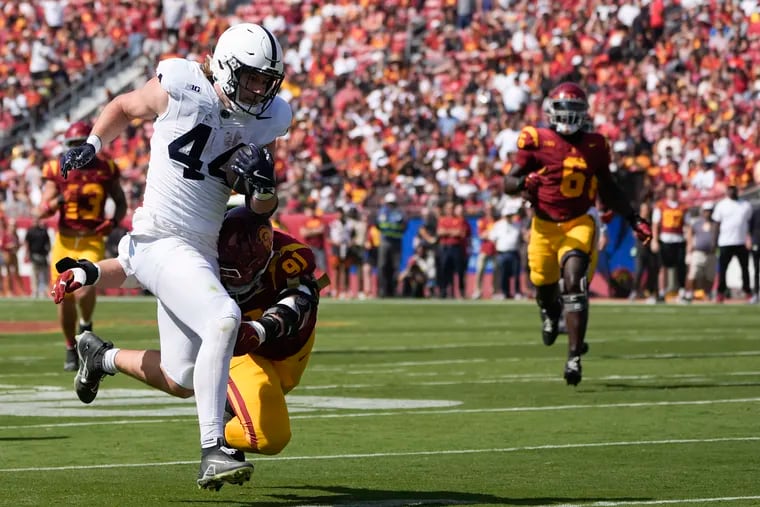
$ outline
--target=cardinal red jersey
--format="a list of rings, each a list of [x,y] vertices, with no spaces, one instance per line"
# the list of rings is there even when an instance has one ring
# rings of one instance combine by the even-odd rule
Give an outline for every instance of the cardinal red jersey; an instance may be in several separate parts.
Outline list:
[[[685,219],[687,215],[688,208],[682,204],[678,203],[672,203],[666,200],[662,200],[657,205],[661,215],[660,222],[660,233],[673,234],[683,236],[684,232]]]
[[[43,179],[53,181],[57,185],[59,193],[65,199],[59,214],[59,228],[85,232],[93,230],[105,220],[105,204],[114,180],[118,181],[120,174],[119,169],[113,161],[96,158],[83,168],[69,172],[67,180],[62,177],[60,169],[60,161],[56,159],[48,161],[43,167],[42,174]]]
[[[281,298],[280,293],[289,288],[299,287],[303,278],[313,278],[316,265],[311,249],[286,233],[275,230],[273,237],[273,256],[259,283],[254,286],[248,293],[235,296],[243,314],[252,319],[258,319],[264,311],[277,303]],[[273,360],[281,360],[294,354],[303,347],[313,332],[316,321],[316,311],[311,316],[295,337],[275,339],[266,342],[255,350],[254,354]]]
[[[537,195],[532,199],[536,215],[543,219],[558,222],[563,222],[585,214],[595,203],[597,193],[598,175],[609,172],[610,157],[608,144],[605,137],[597,133],[581,132],[569,138],[563,136],[550,129],[527,126],[521,130],[518,140],[517,164],[531,172],[536,172],[539,179]]]

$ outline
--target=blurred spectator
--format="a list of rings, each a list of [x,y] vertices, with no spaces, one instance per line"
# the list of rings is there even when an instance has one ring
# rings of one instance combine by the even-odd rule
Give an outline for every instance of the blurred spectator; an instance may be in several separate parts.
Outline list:
[[[49,255],[51,247],[50,239],[47,228],[42,222],[39,217],[35,217],[34,221],[31,227],[27,229],[24,241],[26,246],[26,262],[31,262],[32,273],[30,281],[31,291],[32,297],[38,299],[47,297],[50,285],[49,274]]]
[[[476,264],[475,280],[476,284],[472,298],[477,299],[481,298],[483,277],[487,264],[491,264],[492,268],[493,284],[494,289],[492,293],[496,294],[497,280],[497,272],[495,258],[497,252],[495,244],[490,234],[495,222],[499,218],[498,214],[491,204],[487,202],[484,208],[483,216],[477,220],[477,234],[480,239],[480,250],[477,257]]]
[[[712,214],[712,219],[719,224],[719,231],[717,243],[720,251],[718,260],[719,279],[717,299],[721,303],[727,296],[726,273],[729,264],[732,258],[737,257],[741,269],[742,289],[748,300],[752,297],[749,280],[748,261],[749,247],[751,247],[751,239],[749,235],[749,224],[753,214],[751,205],[738,197],[738,188],[733,185],[727,187],[726,196],[716,204]]]
[[[708,201],[702,204],[700,210],[700,216],[692,221],[687,230],[688,270],[685,300],[690,303],[694,297],[694,292],[698,290],[704,291],[705,299],[710,299],[714,283],[717,264],[716,252],[717,248],[718,226],[711,218],[714,207],[713,203]]]
[[[402,297],[409,298],[422,298],[428,296],[426,292],[429,283],[435,275],[435,269],[432,258],[426,249],[423,245],[418,245],[407,261],[406,266],[399,275],[399,280],[402,287]]]
[[[325,226],[322,218],[316,216],[316,205],[310,202],[304,209],[305,219],[299,231],[304,243],[310,247],[314,254],[317,269],[322,273],[327,272],[325,240]]]
[[[397,275],[401,262],[402,240],[407,227],[407,219],[405,213],[399,208],[397,198],[394,193],[390,192],[385,195],[383,201],[384,205],[379,209],[376,222],[380,235],[380,243],[378,253],[378,293],[380,297],[395,297],[397,288]]]
[[[22,295],[23,291],[23,286],[19,271],[19,264],[18,253],[20,246],[20,241],[16,224],[16,220],[11,218],[6,221],[0,230],[0,248],[6,270],[5,275],[3,291],[6,296],[13,296]]]
[[[439,252],[438,257],[440,264],[439,270],[440,278],[438,282],[440,298],[455,298],[454,277],[460,270],[462,265],[465,264],[463,243],[468,236],[469,227],[466,223],[464,217],[455,213],[455,207],[462,205],[449,201],[444,204],[442,214],[438,220],[437,235],[439,239]],[[464,297],[464,292],[460,291],[459,298]]]
[[[522,241],[522,231],[517,209],[506,207],[502,209],[500,220],[496,221],[489,234],[490,239],[494,242],[499,274],[499,289],[502,297],[508,299],[512,297],[519,299],[523,297],[520,278],[521,272],[520,248]],[[510,286],[510,281],[514,281],[513,290]]]
[[[688,211],[688,207],[679,202],[677,185],[673,183],[667,183],[665,189],[665,197],[655,207],[652,214],[653,236],[651,243],[651,251],[660,255],[660,264],[664,269],[665,289],[660,298],[664,299],[667,293],[674,292],[678,295],[679,301],[683,301],[686,276],[686,219]]]

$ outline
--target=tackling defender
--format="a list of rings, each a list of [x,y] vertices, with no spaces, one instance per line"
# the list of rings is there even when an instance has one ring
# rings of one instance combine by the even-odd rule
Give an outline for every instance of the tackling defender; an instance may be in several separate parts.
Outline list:
[[[569,385],[577,385],[582,379],[581,359],[588,319],[588,281],[592,254],[595,250],[596,226],[593,217],[587,213],[595,203],[597,191],[606,207],[624,216],[640,239],[647,241],[652,238],[649,224],[635,212],[611,176],[609,147],[604,135],[584,131],[589,104],[585,93],[577,84],[565,82],[551,91],[544,104],[551,128],[524,127],[519,134],[516,162],[504,180],[504,191],[510,194],[524,192],[531,201],[535,211],[531,226],[528,254],[531,280],[537,289],[537,302],[540,309],[543,343],[548,346],[554,343],[558,335],[560,314],[564,306],[569,339],[568,356],[563,377]]]
[[[220,283],[217,260],[217,239],[232,187],[243,190],[253,211],[269,216],[276,208],[274,165],[270,153],[274,153],[274,141],[287,132],[293,116],[289,105],[277,94],[284,78],[283,51],[273,34],[263,27],[249,22],[232,26],[221,35],[212,56],[203,64],[184,59],[165,59],[158,64],[155,76],[141,88],[117,97],[105,106],[84,145],[69,150],[63,157],[62,174],[89,163],[104,143],[112,141],[133,119],[155,120],[143,206],[134,211],[133,230],[120,241],[118,260],[125,272],[157,297],[161,352],[161,370],[173,384],[195,393],[201,446],[201,468],[197,482],[200,487],[214,487],[222,482],[240,483],[249,479],[253,468],[228,448],[224,440],[224,413],[229,364],[240,320],[240,309]],[[74,383],[78,397],[85,403],[93,401],[101,378],[81,364]],[[84,333],[76,344],[80,362],[92,354],[95,347],[110,348],[110,343],[91,340],[92,334]]]
[[[53,280],[57,274],[52,267],[57,261],[65,257],[85,258],[95,263],[105,258],[105,236],[124,218],[127,208],[126,198],[120,183],[120,170],[113,161],[96,156],[69,179],[63,177],[59,159],[55,158],[45,163],[42,170],[43,187],[40,204],[36,211],[37,216],[43,219],[50,217],[59,211],[58,227],[51,252],[51,276],[48,280]],[[96,293],[94,289],[87,289],[65,299],[58,309],[58,318],[65,338],[66,350],[64,370],[73,371],[78,369],[78,357],[76,351],[75,335],[92,329],[92,318],[96,303]],[[83,144],[92,127],[88,122],[80,121],[71,124],[65,133],[63,143],[66,148],[72,148]],[[108,221],[104,213],[107,197],[112,197],[115,204],[114,217]],[[77,320],[79,325],[77,334]]]
[[[279,453],[289,442],[291,434],[285,395],[297,385],[307,365],[314,342],[319,292],[326,284],[326,277],[315,279],[315,260],[310,248],[282,232],[273,230],[269,220],[241,206],[227,212],[220,232],[218,250],[222,284],[238,304],[244,317],[238,331],[233,358],[230,364],[225,435],[228,444],[238,450],[270,455]],[[84,364],[97,378],[121,372],[174,396],[185,398],[192,396],[193,391],[176,384],[161,368],[161,352],[157,350],[130,350],[104,347],[101,339],[89,332],[86,339],[95,345],[83,358]],[[95,272],[95,284],[102,287],[120,287],[127,278],[119,262],[113,258],[96,264],[68,259],[64,264],[72,266],[61,273],[52,288],[56,303],[62,301],[65,295],[87,284],[87,272]],[[219,482],[208,486],[217,489],[223,484]]]

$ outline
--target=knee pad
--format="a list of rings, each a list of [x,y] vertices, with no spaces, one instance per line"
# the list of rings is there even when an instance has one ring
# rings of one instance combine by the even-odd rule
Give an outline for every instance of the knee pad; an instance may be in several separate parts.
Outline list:
[[[563,294],[562,297],[564,311],[567,313],[573,313],[582,312],[588,309],[588,296],[584,293],[572,293],[568,294]]]

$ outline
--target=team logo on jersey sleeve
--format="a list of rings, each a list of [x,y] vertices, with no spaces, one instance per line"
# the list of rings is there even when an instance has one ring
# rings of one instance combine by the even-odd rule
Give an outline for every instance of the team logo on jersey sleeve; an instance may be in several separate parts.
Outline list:
[[[267,250],[272,250],[273,242],[272,229],[265,226],[260,226],[257,234],[261,244],[265,246]]]

